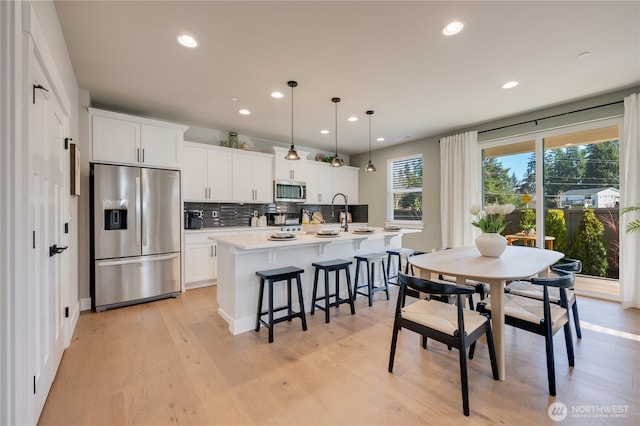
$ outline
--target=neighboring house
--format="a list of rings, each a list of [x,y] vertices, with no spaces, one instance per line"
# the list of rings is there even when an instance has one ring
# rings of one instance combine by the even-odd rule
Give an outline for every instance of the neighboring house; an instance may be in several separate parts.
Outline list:
[[[564,191],[561,195],[562,206],[575,206],[609,208],[618,206],[620,197],[618,189],[611,187],[606,188],[593,188]]]

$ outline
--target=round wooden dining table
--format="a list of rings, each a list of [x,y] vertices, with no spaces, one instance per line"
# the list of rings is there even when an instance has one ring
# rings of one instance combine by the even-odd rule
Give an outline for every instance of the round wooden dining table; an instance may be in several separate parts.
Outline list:
[[[418,269],[421,277],[429,279],[440,274],[455,277],[457,283],[463,285],[467,279],[482,282],[489,284],[492,303],[492,322],[499,376],[501,380],[505,380],[505,348],[504,341],[505,331],[504,308],[504,290],[506,283],[515,280],[528,278],[547,271],[547,268],[565,256],[562,252],[523,246],[507,246],[503,254],[498,258],[482,256],[475,246],[467,246],[417,255],[409,258],[409,263]]]

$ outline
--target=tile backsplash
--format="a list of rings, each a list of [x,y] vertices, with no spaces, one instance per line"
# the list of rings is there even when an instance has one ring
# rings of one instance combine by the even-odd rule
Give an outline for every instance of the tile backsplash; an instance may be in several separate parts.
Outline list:
[[[288,218],[301,220],[302,209],[306,209],[310,213],[318,211],[322,213],[326,223],[339,223],[339,213],[344,210],[344,205],[314,205],[290,203],[249,204],[245,203],[204,203],[184,202],[184,210],[203,210],[203,228],[224,227],[237,227],[250,226],[251,218],[255,212],[259,215],[266,215],[268,225],[274,225],[274,216],[283,214]],[[368,205],[349,205],[348,209],[352,216],[352,222],[368,223]]]

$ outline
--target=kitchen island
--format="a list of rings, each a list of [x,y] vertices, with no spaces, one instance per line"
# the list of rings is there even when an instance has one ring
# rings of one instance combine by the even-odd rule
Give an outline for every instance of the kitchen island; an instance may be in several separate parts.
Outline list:
[[[352,259],[354,255],[378,252],[384,252],[388,249],[401,247],[403,233],[412,231],[404,230],[385,231],[381,228],[371,228],[372,232],[341,231],[338,236],[325,237],[301,232],[292,233],[296,238],[273,241],[270,237],[275,233],[255,233],[240,235],[224,235],[208,237],[217,242],[219,267],[217,284],[218,312],[227,322],[231,333],[235,335],[255,329],[259,279],[254,272],[288,266],[296,266],[306,270],[302,275],[303,296],[305,303],[305,312],[309,312],[311,306],[314,270],[311,263],[341,258]],[[285,304],[286,285],[277,285],[274,291],[274,307]],[[351,269],[352,281],[355,277],[355,262]],[[346,287],[344,293],[341,297],[346,297]]]

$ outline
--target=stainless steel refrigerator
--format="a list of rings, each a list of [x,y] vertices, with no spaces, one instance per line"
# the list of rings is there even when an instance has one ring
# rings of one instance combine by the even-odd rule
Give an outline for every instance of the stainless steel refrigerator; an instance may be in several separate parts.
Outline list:
[[[92,309],[98,311],[178,295],[180,291],[180,240],[181,222],[180,191],[180,171],[92,163],[90,167],[91,267],[91,288]]]

